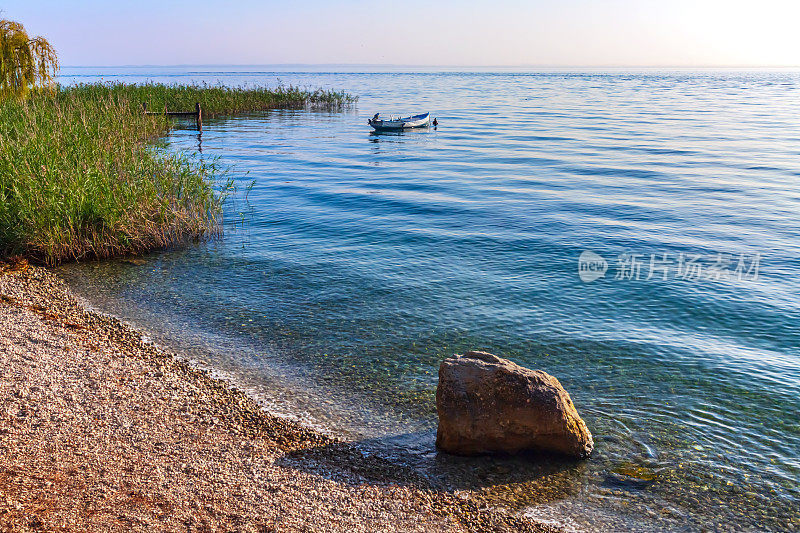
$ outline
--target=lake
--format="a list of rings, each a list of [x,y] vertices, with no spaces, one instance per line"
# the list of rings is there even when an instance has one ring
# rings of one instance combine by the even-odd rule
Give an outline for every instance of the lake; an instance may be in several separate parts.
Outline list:
[[[268,409],[340,435],[410,465],[444,487],[475,489],[485,498],[576,529],[791,530],[800,523],[800,71],[502,70],[299,67],[175,67],[65,68],[61,83],[109,80],[306,86],[343,89],[360,96],[356,106],[342,110],[289,110],[206,120],[202,136],[182,122],[164,139],[170,149],[226,167],[238,190],[225,205],[224,238],[144,257],[144,261],[69,264],[60,270],[75,292],[96,307],[144,329],[152,339],[245,388]],[[562,382],[595,437],[596,449],[589,461],[574,463],[543,458],[458,460],[434,453],[436,372],[443,357],[471,349],[485,350],[554,375]],[[366,120],[374,114],[426,112],[438,118],[439,128],[384,135],[372,134]]]

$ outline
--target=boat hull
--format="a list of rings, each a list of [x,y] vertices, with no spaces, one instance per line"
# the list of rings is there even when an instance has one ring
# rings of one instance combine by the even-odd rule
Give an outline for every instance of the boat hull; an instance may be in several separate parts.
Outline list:
[[[369,123],[375,131],[398,131],[402,130],[429,127],[430,123],[430,113],[425,113],[425,114],[393,120],[385,121],[374,121],[370,120]]]

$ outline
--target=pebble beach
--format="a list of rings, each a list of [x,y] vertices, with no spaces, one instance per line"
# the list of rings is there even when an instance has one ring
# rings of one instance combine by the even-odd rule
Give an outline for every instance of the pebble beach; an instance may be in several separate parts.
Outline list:
[[[436,490],[413,472],[376,457],[366,456],[345,442],[268,413],[235,387],[216,379],[144,340],[142,334],[117,320],[82,307],[59,278],[46,269],[20,261],[0,264],[0,394],[4,398],[0,418],[0,531],[194,531],[554,531],[550,526],[535,523],[504,510],[489,508],[471,501],[468,495]]]

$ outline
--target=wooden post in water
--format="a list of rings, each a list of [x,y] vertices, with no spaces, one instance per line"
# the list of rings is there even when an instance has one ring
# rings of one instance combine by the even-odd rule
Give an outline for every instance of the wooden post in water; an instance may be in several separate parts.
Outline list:
[[[202,133],[203,128],[202,121],[202,110],[200,105],[197,101],[195,106],[196,112],[196,119],[197,127],[198,131]]]

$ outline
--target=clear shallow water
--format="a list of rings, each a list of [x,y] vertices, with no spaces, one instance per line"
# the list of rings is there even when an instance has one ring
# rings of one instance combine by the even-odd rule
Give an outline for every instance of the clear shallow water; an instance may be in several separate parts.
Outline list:
[[[398,455],[447,487],[478,488],[486,498],[587,528],[800,530],[800,194],[800,74],[793,72],[372,72],[279,72],[257,67],[208,69],[66,69],[64,82],[106,79],[273,84],[277,82],[345,89],[361,96],[357,107],[343,112],[287,111],[208,121],[201,139],[190,129],[178,129],[167,137],[172,148],[218,158],[242,187],[254,182],[249,194],[226,207],[226,238],[190,249],[147,256],[144,264],[113,262],[70,265],[62,271],[75,290],[96,306],[145,328],[157,340],[238,381],[274,411],[303,414],[305,420]],[[468,349],[484,349],[559,377],[595,436],[596,452],[588,462],[454,460],[432,454],[437,367],[442,357]],[[371,135],[365,121],[371,114],[428,110],[440,119],[440,129],[395,135]],[[730,261],[729,276],[683,279],[677,275],[679,254],[697,254],[707,273],[719,254]],[[605,277],[585,283],[578,274],[578,257],[590,249],[609,263]],[[641,254],[640,279],[617,279],[619,254]],[[657,268],[650,279],[651,254],[668,254],[667,281]],[[739,258],[752,268],[758,256],[758,275],[735,272]]]

